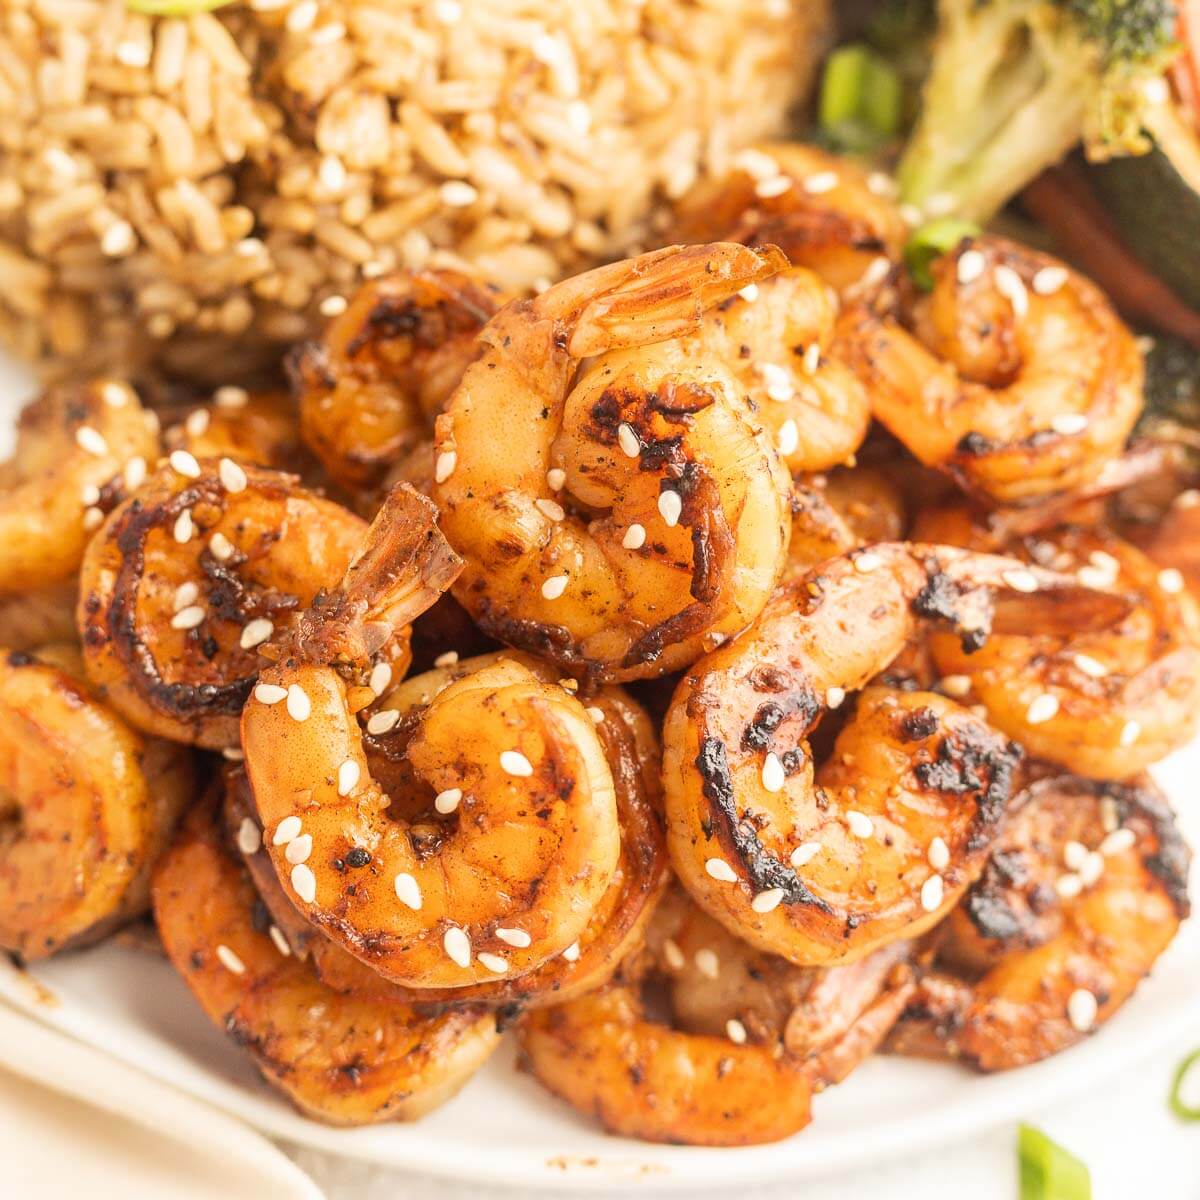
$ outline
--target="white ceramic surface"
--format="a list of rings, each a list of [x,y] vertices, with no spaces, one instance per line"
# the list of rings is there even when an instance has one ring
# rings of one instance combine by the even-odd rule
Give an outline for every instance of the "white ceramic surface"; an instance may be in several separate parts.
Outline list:
[[[952,1142],[1086,1088],[1176,1040],[1195,1019],[1200,989],[1200,923],[1189,923],[1133,1001],[1096,1036],[1054,1059],[1008,1074],[981,1078],[952,1066],[882,1058],[865,1063],[846,1083],[817,1098],[813,1126],[789,1141],[773,1146],[728,1150],[650,1146],[606,1136],[514,1070],[511,1052],[499,1055],[453,1102],[420,1123],[337,1131],[302,1118],[258,1080],[247,1058],[210,1026],[168,964],[151,956],[110,946],[52,961],[24,975],[0,955],[0,993],[40,1019],[272,1134],[332,1153],[459,1180],[541,1189],[704,1190],[801,1179],[847,1170]],[[1194,845],[1200,843],[1200,808],[1193,781],[1200,776],[1199,743],[1161,765],[1159,778],[1182,811]],[[0,428],[29,386],[19,373],[0,361]],[[1200,895],[1200,874],[1192,890]]]

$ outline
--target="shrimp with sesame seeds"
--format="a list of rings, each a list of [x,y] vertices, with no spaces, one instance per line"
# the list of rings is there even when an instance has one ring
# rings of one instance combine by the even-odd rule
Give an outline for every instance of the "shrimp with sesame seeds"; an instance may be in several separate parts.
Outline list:
[[[255,805],[276,872],[296,907],[327,936],[391,981],[413,988],[458,988],[529,973],[574,946],[613,882],[621,848],[613,777],[594,720],[571,692],[512,658],[499,657],[460,675],[452,667],[403,684],[394,706],[362,709],[363,725],[348,702],[345,674],[362,662],[362,649],[394,623],[411,618],[451,581],[460,564],[436,528],[434,506],[410,490],[395,489],[344,582],[305,614],[278,649],[278,662],[263,671],[242,716],[242,743]],[[374,744],[383,752],[373,763],[367,752]]]
[[[154,913],[165,952],[213,1023],[250,1053],[265,1078],[307,1115],[338,1126],[420,1118],[453,1096],[493,1052],[499,1042],[495,1013],[478,1007],[460,1006],[432,1016],[419,1014],[407,1005],[332,991],[262,923],[253,884],[225,844],[209,802],[191,811],[181,833],[156,870],[153,883]]]
[[[1008,580],[1017,562],[943,546],[883,542],[827,561],[780,588],[752,628],[692,666],[679,683],[664,726],[664,779],[669,847],[675,871],[699,904],[751,944],[804,965],[848,963],[897,938],[913,938],[943,918],[979,870],[1006,811],[1020,750],[973,712],[932,692],[873,686],[862,692],[820,767],[814,763],[811,736],[824,717],[890,665],[927,621],[942,623],[972,645],[984,643],[992,630],[1005,628],[1015,601],[1017,619],[1058,617],[1063,609],[1074,623],[1104,623],[1125,610],[1121,598],[1088,591],[1072,579],[1037,570],[1038,595],[1015,592]],[[935,839],[948,851],[930,859]]]
[[[290,475],[220,459],[198,461],[187,451],[174,451],[167,464],[109,516],[88,548],[81,573],[78,620],[89,679],[133,725],[150,733],[210,749],[236,747],[241,708],[264,661],[263,650],[323,589],[338,583],[364,535],[366,523],[338,505],[305,491]],[[381,651],[402,670],[407,662],[407,633],[398,633]]]
[[[123,493],[127,478],[143,474],[158,455],[157,427],[129,387],[110,379],[83,384],[64,384],[54,388],[26,407],[18,419],[16,448],[13,458],[0,466],[0,595],[22,594],[34,589],[67,583],[76,572],[93,532]]]
[[[1047,628],[1031,622],[1023,628],[994,634],[983,647],[968,652],[958,640],[935,630],[927,645],[939,672],[954,681],[959,693],[985,706],[990,722],[1026,747],[1030,754],[1094,779],[1125,779],[1137,774],[1192,738],[1200,720],[1200,612],[1175,575],[1163,571],[1138,549],[1098,526],[1063,525],[1014,539],[998,536],[961,506],[929,510],[918,517],[915,536],[1007,556],[1076,575],[1082,583],[1121,594],[1130,604],[1125,615],[1105,628]],[[1034,578],[1018,573],[1011,578],[1018,587],[1035,589]]]
[[[190,409],[181,421],[164,429],[163,440],[168,450],[186,450],[198,459],[229,458],[236,462],[282,470],[299,471],[305,466],[305,451],[301,443],[295,401],[284,391],[261,391],[249,393],[237,388],[231,392],[218,391],[218,400],[210,405]]]
[[[745,150],[734,158],[733,168],[726,175],[701,181],[678,203],[673,236],[684,242],[724,238],[750,245],[777,244],[793,264],[812,269],[843,296],[882,283],[899,257],[909,231],[891,195],[895,187],[885,176],[869,175],[848,160],[812,146],[793,143],[773,143]]]
[[[454,593],[486,633],[570,668],[609,682],[667,673],[746,625],[765,602],[783,567],[788,535],[788,474],[760,421],[744,399],[746,365],[724,335],[704,335],[710,313],[786,267],[782,254],[724,243],[662,250],[587,272],[501,310],[480,335],[483,349],[438,419],[435,492],[446,537],[467,562]]]
[[[0,823],[0,946],[30,960],[96,941],[148,908],[150,869],[169,841],[176,820],[192,796],[192,770],[188,750],[140,735],[82,685],[78,653],[63,647],[51,647],[32,655],[0,650]]]
[[[364,283],[345,311],[331,320],[320,339],[297,346],[287,364],[299,408],[301,435],[335,482],[353,492],[368,492],[382,483],[392,467],[429,438],[435,418],[477,354],[476,335],[507,298],[496,288],[450,269],[429,269],[400,272]]]
[[[872,395],[875,416],[923,463],[944,468],[964,488],[991,504],[1036,504],[1088,488],[1123,447],[1141,409],[1143,368],[1136,342],[1107,299],[1090,281],[1043,254],[993,236],[964,240],[932,265],[933,291],[912,303],[908,327],[866,302],[850,305],[838,323],[838,356],[854,370]]]
[[[1068,775],[1043,775],[1016,799],[1017,809],[996,841],[987,868],[937,934],[936,967],[924,976],[890,1042],[893,1053],[959,1058],[986,1072],[1028,1064],[1063,1050],[1094,1031],[1121,1007],[1170,943],[1188,911],[1187,883],[1190,854],[1165,800],[1146,779],[1124,784],[1099,782]]]

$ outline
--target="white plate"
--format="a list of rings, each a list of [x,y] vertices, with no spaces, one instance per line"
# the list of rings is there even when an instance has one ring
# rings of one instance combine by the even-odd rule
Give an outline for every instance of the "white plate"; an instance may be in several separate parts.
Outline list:
[[[336,1154],[463,1181],[539,1188],[613,1189],[618,1182],[636,1190],[728,1188],[825,1175],[947,1144],[1083,1089],[1170,1044],[1194,1023],[1200,984],[1200,923],[1190,921],[1133,1000],[1093,1038],[1050,1060],[1007,1074],[982,1078],[950,1065],[882,1058],[869,1061],[840,1086],[816,1098],[810,1129],[778,1145],[732,1150],[653,1146],[607,1136],[515,1070],[511,1053],[501,1053],[452,1102],[420,1123],[339,1131],[302,1118],[258,1079],[249,1059],[209,1024],[168,964],[147,955],[110,946],[44,963],[26,976],[0,956],[0,993],[38,1018],[256,1126],[267,1133]],[[1192,795],[1200,769],[1200,742],[1163,764],[1156,774],[1181,803],[1192,844],[1200,845],[1200,809]],[[19,379],[0,362],[0,426],[13,401]],[[1200,869],[1193,875],[1193,893],[1200,896]]]

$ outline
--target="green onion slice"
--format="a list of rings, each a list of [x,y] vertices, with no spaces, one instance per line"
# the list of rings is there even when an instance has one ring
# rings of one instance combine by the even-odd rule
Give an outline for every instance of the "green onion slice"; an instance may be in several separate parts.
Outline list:
[[[1189,1105],[1184,1098],[1185,1083],[1191,1070],[1200,1060],[1200,1047],[1184,1058],[1177,1068],[1173,1077],[1169,1100],[1171,1110],[1183,1121],[1200,1121],[1200,1104]]]
[[[232,2],[232,0],[126,0],[126,7],[130,10],[149,15],[168,16],[187,16],[216,9]]]
[[[1038,1129],[1023,1123],[1019,1127],[1018,1139],[1020,1200],[1091,1200],[1092,1192],[1090,1174],[1085,1164],[1056,1143]]]
[[[823,72],[818,102],[818,122],[822,133],[833,145],[849,150],[864,150],[878,146],[897,133],[903,114],[903,86],[899,75],[893,66],[868,46],[856,43],[840,47],[827,58]]]
[[[955,218],[945,217],[928,222],[914,231],[904,249],[904,256],[913,280],[922,290],[929,291],[933,286],[931,267],[935,260],[958,246],[962,240],[979,236],[981,230],[979,226],[971,222]]]

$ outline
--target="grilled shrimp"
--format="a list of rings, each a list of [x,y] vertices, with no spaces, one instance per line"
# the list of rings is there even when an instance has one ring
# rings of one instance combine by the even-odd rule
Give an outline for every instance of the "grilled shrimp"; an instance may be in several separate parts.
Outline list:
[[[941,968],[925,977],[892,1039],[891,1048],[900,1053],[962,1058],[985,1072],[1020,1066],[1061,1051],[1095,1030],[1125,1002],[1173,938],[1188,910],[1187,879],[1190,856],[1163,797],[1146,781],[1129,784],[1102,783],[1065,775],[1037,780],[996,842],[987,869],[939,933]]]
[[[1023,630],[994,635],[983,648],[968,653],[956,639],[937,632],[928,641],[933,660],[961,696],[968,687],[973,699],[985,705],[990,722],[1026,747],[1031,754],[1096,779],[1128,779],[1192,738],[1200,718],[1200,617],[1177,572],[1163,571],[1134,546],[1098,527],[1061,526],[1019,539],[999,540],[960,507],[932,510],[919,517],[916,536],[1006,555],[1078,575],[1081,581],[1121,593],[1132,602],[1129,613],[1109,627],[1094,630],[1069,628],[1030,633]],[[1027,588],[1037,584],[1017,577]]]
[[[157,423],[142,408],[132,390],[119,382],[106,380],[85,384],[65,384],[50,390],[22,411],[18,423],[15,457],[0,466],[0,594],[9,595],[67,582],[77,570],[93,530],[122,493],[126,479],[136,480],[158,456]]]
[[[594,725],[578,699],[513,659],[497,658],[432,695],[410,685],[402,695],[417,711],[381,707],[364,711],[368,739],[395,731],[403,757],[389,792],[374,775],[339,667],[354,667],[371,641],[428,605],[459,569],[459,562],[436,529],[433,505],[410,491],[396,490],[367,535],[366,549],[338,590],[318,601],[279,648],[277,665],[264,670],[242,716],[242,741],[255,803],[277,873],[300,911],[331,938],[392,981],[420,988],[460,987],[526,973],[573,947],[614,878],[620,852],[613,779]],[[434,823],[422,818],[431,806],[453,819]]]
[[[77,580],[71,579],[42,589],[0,596],[0,646],[12,651],[27,651],[48,643],[73,642],[78,638],[75,619],[77,596]]]
[[[742,152],[729,174],[701,182],[678,203],[674,236],[685,243],[720,238],[752,245],[777,244],[794,264],[812,269],[843,295],[872,280],[881,267],[898,262],[908,229],[888,191],[850,161],[813,147],[792,143],[773,143]]]
[[[285,391],[248,392],[239,388],[218,389],[214,404],[190,409],[182,422],[164,429],[164,441],[168,450],[186,450],[198,459],[227,457],[238,463],[294,471],[304,466],[304,453],[300,442],[296,404]]]
[[[1073,581],[1028,567],[1043,589],[1036,597],[1013,592],[1009,578],[1017,562],[946,547],[883,543],[828,561],[779,590],[752,628],[695,665],[678,686],[664,726],[664,780],[670,855],[681,880],[701,905],[751,944],[806,965],[848,963],[899,937],[913,938],[942,918],[979,870],[1008,803],[1019,749],[971,712],[939,695],[874,687],[864,692],[818,770],[808,738],[823,717],[897,658],[924,618],[944,622],[970,645],[985,643],[992,625],[1003,628],[1015,601],[1017,619],[1067,617],[1082,624],[1107,621],[1124,610],[1119,598],[1088,592]]]
[[[505,299],[498,289],[451,270],[430,269],[396,274],[364,284],[346,310],[331,321],[320,340],[298,346],[287,363],[299,406],[302,437],[336,482],[354,492],[379,485],[391,466],[431,434],[432,422],[478,352],[475,337]]]
[[[291,476],[224,460],[198,462],[187,452],[176,452],[166,466],[111,514],[90,545],[82,568],[78,617],[89,679],[127,720],[146,731],[213,750],[237,745],[239,715],[261,664],[263,644],[298,615],[320,590],[337,582],[362,539],[366,524],[342,507],[304,491]],[[406,664],[407,645],[403,638],[386,648],[390,656]]]
[[[1143,367],[1135,341],[1103,294],[1089,281],[1046,255],[994,237],[969,238],[933,264],[934,291],[914,304],[911,331],[865,302],[851,306],[838,324],[838,354],[864,382],[873,399],[875,416],[923,463],[945,468],[964,487],[990,503],[1031,504],[1078,491],[1095,482],[1105,464],[1120,452],[1140,411]]]
[[[786,266],[779,252],[719,244],[662,250],[586,273],[502,309],[481,334],[483,349],[437,422],[437,500],[446,537],[467,562],[454,594],[489,635],[605,681],[660,675],[696,658],[706,644],[742,629],[763,605],[782,569],[788,538],[787,471],[743,396],[739,362],[726,362],[724,338],[704,341],[705,314]]]
[[[0,945],[32,960],[96,940],[148,907],[150,868],[167,843],[176,820],[191,796],[192,774],[188,751],[158,740],[143,738],[87,691],[70,668],[73,654],[55,649],[46,653],[46,661],[7,651],[0,652],[0,761],[3,831],[0,840]]]
[[[178,839],[155,871],[153,891],[155,916],[165,951],[212,1022],[250,1052],[263,1076],[307,1115],[332,1124],[351,1125],[419,1118],[452,1097],[494,1050],[499,1041],[495,1014],[464,1006],[436,1016],[421,1016],[405,1005],[334,992],[319,981],[309,965],[296,958],[259,917],[253,885],[225,847],[209,803],[190,813]]]

